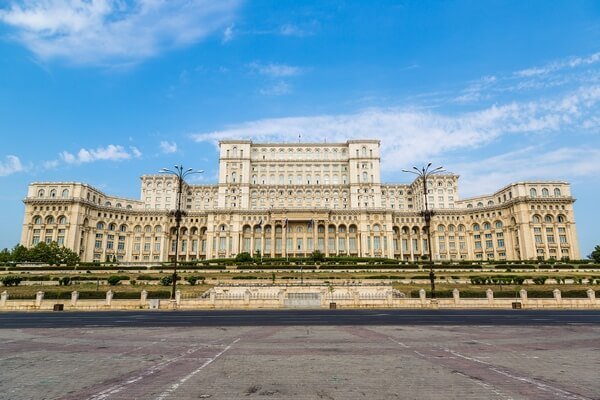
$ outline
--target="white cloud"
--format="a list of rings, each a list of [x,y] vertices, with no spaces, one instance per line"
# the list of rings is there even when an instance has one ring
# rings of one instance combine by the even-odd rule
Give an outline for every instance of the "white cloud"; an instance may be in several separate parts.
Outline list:
[[[137,148],[133,147],[131,153],[127,152],[123,146],[110,144],[105,147],[99,147],[95,149],[89,149],[81,148],[75,155],[65,150],[59,154],[61,160],[68,164],[79,164],[88,163],[96,161],[118,161],[130,159],[133,157],[140,157],[141,153]]]
[[[452,164],[448,167],[460,172],[462,196],[472,196],[491,193],[512,182],[527,180],[569,180],[580,177],[591,176],[598,176],[600,172],[600,149],[585,147],[563,147],[547,151],[540,146],[531,146],[525,148],[482,159],[472,162]]]
[[[585,57],[572,57],[565,59],[552,62],[545,65],[525,69],[515,72],[515,75],[522,77],[531,77],[541,75],[545,75],[549,73],[568,68],[574,68],[594,64],[600,61],[600,52],[598,52]]]
[[[0,176],[7,176],[19,172],[23,171],[24,169],[20,160],[19,157],[13,155],[9,155],[5,157],[5,161],[0,161]]]
[[[273,85],[260,89],[259,93],[263,95],[272,96],[278,96],[287,94],[291,92],[291,87],[287,82],[281,81],[273,84]]]
[[[589,117],[597,114],[600,101],[600,86],[584,87],[552,101],[541,101],[496,105],[474,112],[464,113],[452,116],[420,110],[391,108],[376,108],[349,114],[325,115],[262,119],[231,126],[219,131],[194,134],[193,138],[198,142],[209,141],[215,142],[222,139],[253,139],[259,141],[278,141],[295,140],[300,133],[304,141],[317,142],[328,141],[337,142],[355,138],[376,138],[382,141],[382,161],[384,170],[397,171],[416,162],[421,162],[451,151],[477,148],[485,145],[504,135],[523,135],[536,133],[557,132],[563,129],[583,129],[583,124],[594,120]]]
[[[222,41],[224,43],[231,41],[234,38],[235,34],[234,30],[234,26],[235,25],[231,24],[224,30]]]
[[[265,76],[278,78],[283,77],[289,77],[294,76],[299,74],[303,71],[300,67],[283,64],[277,64],[273,63],[265,64],[254,62],[248,65],[251,69]]]
[[[178,148],[176,143],[175,142],[161,141],[160,144],[161,151],[166,154],[175,153],[175,151],[176,153]]]
[[[0,10],[0,21],[15,28],[14,39],[20,42],[41,59],[64,59],[76,64],[110,65],[135,63],[170,49],[193,44],[219,30],[230,22],[239,6],[241,0],[197,0],[193,1],[177,0],[133,0],[128,2],[120,0],[33,0],[21,1],[11,0],[8,7]]]
[[[132,153],[135,158],[141,158],[142,154],[142,153],[138,148],[134,146],[130,146],[130,149]]]
[[[282,25],[279,29],[279,34],[283,35],[284,36],[291,36],[302,37],[310,35],[314,34],[312,33],[314,32],[298,27],[297,25],[289,24],[284,24],[286,25]]]

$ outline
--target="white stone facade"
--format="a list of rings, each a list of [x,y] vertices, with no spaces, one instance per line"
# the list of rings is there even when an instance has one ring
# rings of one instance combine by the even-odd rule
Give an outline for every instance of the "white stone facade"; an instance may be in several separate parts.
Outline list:
[[[422,182],[417,180],[410,184],[382,184],[380,177],[380,143],[376,140],[351,140],[344,143],[259,144],[248,141],[224,141],[220,143],[219,179],[216,185],[183,185],[182,207],[187,213],[182,222],[179,254],[182,261],[229,257],[245,251],[268,257],[304,256],[319,249],[327,255],[349,255],[417,260],[427,256],[426,234],[421,213],[423,206]],[[432,177],[428,184],[428,204],[435,212],[432,221],[433,259],[438,260],[517,260],[559,258],[579,259],[579,252],[570,186],[567,182],[554,181],[513,183],[492,194],[468,199],[459,199],[457,174],[443,174]],[[21,243],[29,247],[40,241],[55,241],[78,252],[84,261],[160,262],[174,258],[174,222],[168,211],[174,208],[177,194],[177,180],[170,175],[146,175],[141,178],[141,201],[109,196],[86,184],[53,182],[31,183],[28,190]]]

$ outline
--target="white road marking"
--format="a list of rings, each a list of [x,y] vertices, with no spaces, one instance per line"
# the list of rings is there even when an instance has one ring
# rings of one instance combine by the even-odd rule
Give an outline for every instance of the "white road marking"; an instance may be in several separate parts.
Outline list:
[[[404,343],[397,341],[390,337],[389,340],[405,348],[410,348],[410,346],[409,346]]]
[[[187,355],[192,354],[201,349],[203,347],[198,347],[187,350],[186,353],[168,360],[158,363],[143,371],[138,375],[124,382],[119,383],[108,388],[94,395],[90,396],[87,400],[104,400],[115,394],[120,392],[128,386],[141,380],[142,379],[155,373],[174,363]]]
[[[530,378],[515,375],[497,368],[492,364],[475,358],[466,356],[455,351],[445,348],[444,350],[458,357],[488,366],[490,370],[510,378],[516,380],[530,384],[541,390],[549,392],[565,399],[584,400],[588,400],[587,398],[561,389],[553,386],[548,385]]]
[[[169,396],[175,391],[183,384],[192,377],[198,373],[207,366],[209,365],[226,352],[235,344],[241,339],[237,338],[220,352],[213,357],[206,361],[198,368],[179,380],[179,381],[175,383],[156,398],[158,400],[163,400]]]

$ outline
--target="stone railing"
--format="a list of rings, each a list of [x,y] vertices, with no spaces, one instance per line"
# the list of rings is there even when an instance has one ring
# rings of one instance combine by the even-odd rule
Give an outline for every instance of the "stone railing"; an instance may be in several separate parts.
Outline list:
[[[330,308],[333,302],[336,308],[508,308],[538,309],[545,308],[574,309],[600,309],[600,302],[593,289],[587,289],[587,298],[563,298],[559,289],[554,289],[552,298],[529,298],[525,289],[513,298],[497,298],[491,289],[486,290],[486,298],[461,298],[459,289],[454,289],[451,298],[443,298],[433,299],[427,298],[425,290],[421,289],[418,298],[409,298],[387,286],[369,286],[283,285],[281,286],[245,286],[215,287],[203,295],[195,298],[182,298],[181,292],[177,291],[175,300],[166,300],[150,299],[146,291],[141,291],[139,299],[114,299],[114,293],[109,290],[103,299],[79,299],[78,291],[73,291],[70,298],[65,300],[45,299],[42,291],[36,293],[35,298],[30,300],[10,299],[7,291],[0,293],[0,311],[53,310],[57,304],[64,310],[91,310],[164,309],[251,309],[266,308],[270,309],[293,308]]]

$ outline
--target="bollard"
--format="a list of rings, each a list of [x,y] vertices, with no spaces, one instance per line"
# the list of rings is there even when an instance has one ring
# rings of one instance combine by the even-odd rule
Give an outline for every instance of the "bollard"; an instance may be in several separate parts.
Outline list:
[[[521,289],[519,293],[520,297],[520,298],[523,303],[527,301],[528,297],[527,294],[527,290],[523,289]]]
[[[458,289],[456,288],[454,289],[453,289],[452,293],[455,305],[456,304],[458,304],[460,300],[460,293]]]
[[[493,303],[494,297],[493,290],[489,288],[486,291],[486,297],[489,303]]]
[[[111,306],[112,301],[114,293],[113,295],[113,292],[110,290],[106,292],[106,304],[107,306]]]
[[[35,303],[36,307],[41,307],[41,304],[43,300],[44,296],[44,292],[42,291],[38,291],[36,294],[36,298]]]
[[[79,296],[79,292],[77,291],[73,291],[71,294],[71,305],[75,307],[78,301]]]
[[[175,302],[178,307],[181,303],[181,291],[179,290],[177,290],[175,294]]]
[[[554,299],[559,303],[560,303],[562,299],[561,296],[561,291],[558,289],[554,289],[553,292]]]
[[[422,305],[424,305],[426,302],[426,291],[424,289],[420,289],[419,292],[419,297]]]
[[[140,301],[141,305],[145,305],[147,301],[148,293],[146,290],[142,290],[140,296]]]
[[[593,303],[594,303],[596,299],[595,292],[593,289],[588,289],[587,292],[588,299]]]

